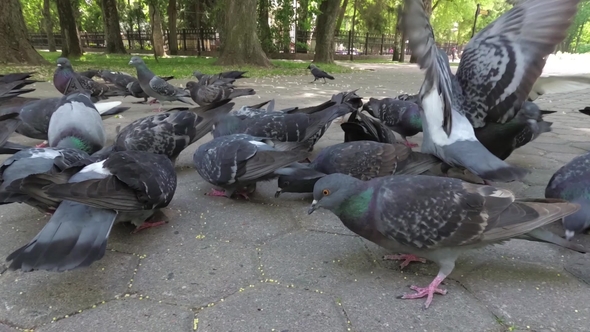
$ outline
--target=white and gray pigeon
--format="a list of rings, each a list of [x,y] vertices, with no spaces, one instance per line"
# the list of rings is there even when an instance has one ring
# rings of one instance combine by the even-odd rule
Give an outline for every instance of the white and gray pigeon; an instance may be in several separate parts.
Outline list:
[[[249,194],[253,193],[256,187],[256,183],[273,179],[282,174],[289,174],[294,170],[288,167],[297,161],[307,157],[307,151],[282,151],[275,148],[272,139],[255,137],[244,134],[234,134],[226,136],[220,136],[200,146],[195,152],[193,158],[195,168],[202,178],[215,186],[223,188],[223,190],[212,189],[210,196],[221,196],[230,198],[235,194],[240,195],[247,199]]]
[[[47,133],[49,146],[61,148],[74,148],[91,154],[103,148],[106,143],[106,134],[103,122],[99,113],[87,94],[76,92],[65,97],[52,115],[50,119]]]
[[[564,218],[563,223],[566,239],[571,239],[576,233],[580,233],[590,228],[590,152],[574,158],[568,163],[559,169],[551,178],[546,188],[545,197],[562,199],[579,204],[581,207],[579,211]]]
[[[78,166],[80,170],[65,183],[58,183],[45,186],[44,191],[49,196],[63,200],[49,221],[39,234],[26,245],[10,254],[7,258],[10,263],[9,268],[13,270],[19,269],[25,272],[34,270],[65,271],[88,266],[104,256],[110,231],[116,222],[130,222],[137,226],[136,230],[160,225],[165,222],[146,221],[171,202],[175,192],[177,183],[176,173],[170,160],[166,156],[138,151],[113,152],[107,159],[92,163],[86,166]],[[24,187],[29,182],[37,181],[34,176],[23,182]],[[51,180],[52,177],[42,176],[42,180]]]
[[[424,111],[423,124],[425,129],[422,151],[436,155],[451,166],[463,166],[486,180],[507,182],[522,179],[529,171],[508,164],[490,153],[476,138],[473,128],[480,128],[491,122],[504,123],[512,119],[526,100],[535,82],[542,72],[547,57],[564,38],[575,14],[579,0],[525,0],[516,5],[474,36],[466,46],[456,75],[452,75],[446,54],[437,48],[431,26],[421,0],[406,0],[403,23],[412,51],[417,57],[421,68],[425,70],[425,79],[419,94],[420,103]]]
[[[183,89],[175,87],[160,77],[155,75],[146,65],[144,61],[138,56],[133,56],[128,65],[133,65],[137,71],[137,76],[141,87],[147,95],[157,100],[160,106],[157,110],[161,112],[162,102],[167,101],[173,102],[174,101],[179,101],[193,106],[190,96],[190,93]]]
[[[322,178],[315,184],[312,203],[307,213],[311,214],[320,207],[330,210],[353,232],[389,250],[403,254],[392,258],[403,260],[406,265],[409,261],[420,261],[424,258],[435,262],[440,268],[438,274],[427,287],[410,286],[415,293],[402,295],[404,299],[428,298],[423,306],[429,307],[435,294],[446,294],[447,290],[439,288],[440,284],[454,269],[457,258],[465,251],[504,242],[514,238],[550,243],[584,253],[589,250],[540,228],[579,210],[579,205],[556,199],[516,199],[512,192],[498,187],[472,184],[456,179],[417,175],[379,177],[368,181],[362,181],[344,174],[331,174]]]

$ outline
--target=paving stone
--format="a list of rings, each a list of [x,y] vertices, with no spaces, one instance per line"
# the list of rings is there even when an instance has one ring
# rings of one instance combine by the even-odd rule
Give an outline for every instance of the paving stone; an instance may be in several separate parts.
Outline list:
[[[193,307],[203,306],[228,296],[259,279],[257,252],[255,248],[238,243],[194,239],[194,244],[172,247],[165,252],[153,254],[143,259],[134,280],[132,290],[151,297],[156,300],[161,300],[167,303],[175,303]]]
[[[346,318],[334,299],[329,295],[316,293],[297,288],[288,288],[281,285],[260,284],[236,294],[212,307],[205,309],[197,314],[199,332],[231,331],[235,332],[266,331],[332,331],[337,332],[346,331],[348,326]]]
[[[193,330],[194,315],[192,311],[182,307],[158,303],[153,301],[133,299],[113,301],[100,305],[93,309],[84,311],[71,317],[41,327],[34,331],[43,332],[78,332],[83,325],[85,331],[111,331],[144,332],[150,331],[185,332]]]
[[[20,331],[7,325],[3,324],[0,323],[0,332],[15,332]]]
[[[87,268],[60,273],[39,271],[27,273],[17,272],[7,272],[0,276],[0,306],[0,321],[14,325],[28,328],[51,322],[54,317],[60,317],[84,310],[103,301],[107,301],[123,294],[128,291],[128,285],[133,275],[133,271],[137,266],[139,258],[135,256],[113,252],[107,252],[104,258]]]

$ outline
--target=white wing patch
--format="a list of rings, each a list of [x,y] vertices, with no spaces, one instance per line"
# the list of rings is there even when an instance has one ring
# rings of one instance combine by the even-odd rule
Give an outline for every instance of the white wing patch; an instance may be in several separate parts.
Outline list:
[[[102,160],[104,161],[97,162],[89,165],[83,168],[79,173],[95,172],[96,173],[108,176],[112,175],[112,174],[108,169],[104,167],[104,162],[107,160]]]

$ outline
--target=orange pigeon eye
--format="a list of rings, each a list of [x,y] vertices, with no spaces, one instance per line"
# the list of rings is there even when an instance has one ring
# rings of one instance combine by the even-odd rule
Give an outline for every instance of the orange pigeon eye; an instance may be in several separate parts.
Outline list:
[[[330,191],[326,189],[323,190],[323,195],[326,196],[328,196],[330,193]]]

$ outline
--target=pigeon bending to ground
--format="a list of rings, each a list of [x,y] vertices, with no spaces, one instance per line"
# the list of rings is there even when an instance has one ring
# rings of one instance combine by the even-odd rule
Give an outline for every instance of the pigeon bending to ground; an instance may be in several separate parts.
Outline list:
[[[89,69],[87,70],[82,72],[78,72],[79,75],[82,76],[86,77],[90,79],[91,79],[96,76],[97,77],[101,77],[99,73],[100,73],[100,70]]]
[[[217,74],[211,75],[203,74],[198,71],[193,72],[193,76],[197,78],[199,81],[203,81],[206,85],[217,83],[233,84],[236,80],[236,78],[226,77],[221,76],[221,74]]]
[[[314,77],[314,80],[309,83],[313,83],[319,79],[323,79],[325,85],[326,81],[326,78],[332,80],[336,79],[331,75],[320,69],[316,66],[314,64],[310,64],[306,69],[310,69],[311,73]]]
[[[377,119],[368,116],[358,111],[354,111],[350,116],[347,122],[341,124],[341,127],[344,132],[344,142],[360,141],[364,140],[392,144],[397,142],[394,132]]]
[[[224,189],[222,190],[212,189],[210,196],[223,196],[229,198],[236,194],[246,198],[255,191],[257,182],[270,180],[285,174],[291,174],[296,168],[288,167],[297,161],[307,157],[307,152],[298,150],[292,151],[282,151],[275,148],[272,139],[254,137],[246,134],[234,134],[232,135],[218,137],[200,146],[196,151],[193,157],[194,165],[200,176],[208,182]]]
[[[202,73],[199,71],[193,71],[193,76],[197,78],[199,80],[205,76],[207,76],[211,78],[222,79],[231,79],[235,80],[243,78],[249,78],[243,75],[248,72],[246,71],[230,71],[222,72],[218,74],[214,75],[206,75]]]
[[[100,70],[99,75],[106,82],[111,83],[122,89],[126,90],[131,96],[138,98],[142,98],[145,100],[142,102],[135,102],[138,103],[147,103],[149,96],[144,92],[139,83],[139,80],[129,74],[122,72],[118,72],[107,70]],[[173,76],[160,77],[166,81],[175,78]],[[155,103],[154,99],[151,103]]]
[[[116,137],[113,146],[103,149],[106,150],[121,151],[134,150],[166,155],[175,163],[177,157],[185,148],[197,141],[211,131],[215,119],[230,112],[235,103],[230,103],[222,104],[218,103],[207,107],[198,107],[188,110],[180,110],[157,114],[136,120],[121,130]]]
[[[158,210],[167,206],[173,198],[176,189],[177,179],[174,167],[166,156],[137,151],[115,152],[106,159],[84,166],[79,166],[80,171],[75,174],[65,183],[51,184],[43,188],[44,194],[63,200],[47,224],[31,242],[10,254],[7,258],[10,263],[9,268],[13,270],[19,269],[25,272],[36,270],[65,271],[88,266],[104,256],[108,238],[113,224],[120,222],[130,222],[137,226],[136,230],[159,225],[164,222],[154,223],[146,220],[152,217]],[[43,181],[50,181],[52,177],[44,176],[32,176],[22,183],[24,187],[28,182]]]
[[[136,69],[139,83],[143,91],[149,96],[156,99],[159,104],[158,112],[161,111],[162,103],[164,101],[178,101],[192,105],[189,92],[183,89],[175,87],[163,79],[157,76],[151,71],[149,69],[144,62],[139,56],[133,56],[130,61],[129,64],[134,66]]]
[[[546,188],[545,195],[546,198],[557,198],[566,200],[580,205],[581,207],[579,211],[564,218],[563,223],[566,239],[570,239],[576,234],[584,231],[590,228],[590,153],[578,156],[562,167],[552,176]]]
[[[54,73],[53,79],[53,83],[57,90],[64,95],[67,95],[72,92],[83,90],[88,92],[92,98],[93,102],[115,96],[125,96],[125,91],[113,85],[108,85],[97,82],[74,71],[70,62],[67,58],[57,58],[57,67]]]
[[[419,146],[417,144],[408,142],[407,137],[410,136],[410,137],[422,132],[422,128],[421,109],[416,103],[407,101],[399,100],[391,98],[386,98],[379,100],[371,97],[368,102],[363,106],[363,110],[368,112],[374,117],[379,119],[387,126],[400,135],[404,140],[406,145],[411,148]]]
[[[305,193],[312,193],[315,183],[322,177],[328,174],[338,173],[347,174],[362,180],[369,180],[373,178],[397,174],[422,174],[435,165],[440,164],[440,160],[433,156],[411,151],[409,147],[399,143],[395,144],[380,143],[371,141],[357,141],[337,144],[324,148],[309,165],[301,165],[301,169],[294,169],[293,174],[281,175],[278,180],[279,188],[274,197],[278,197],[282,192]],[[310,169],[318,173],[309,172]]]
[[[357,234],[389,250],[404,253],[396,259],[417,260],[421,257],[436,262],[440,268],[438,274],[428,287],[410,286],[416,293],[403,295],[403,299],[413,299],[426,297],[425,308],[429,307],[435,293],[446,294],[446,290],[439,288],[440,283],[453,271],[457,257],[468,250],[517,238],[550,243],[584,253],[588,250],[552,233],[539,228],[577,211],[580,206],[562,200],[550,199],[516,199],[511,191],[497,187],[471,184],[455,179],[416,175],[380,177],[366,182],[344,174],[332,174],[324,177],[315,184],[313,195],[314,199],[308,213],[312,213],[319,208],[328,209],[338,216],[345,226]]]
[[[494,122],[505,123],[514,117],[542,72],[547,57],[564,38],[575,14],[579,0],[528,0],[520,2],[473,37],[465,48],[456,75],[452,74],[446,53],[436,47],[433,31],[421,0],[405,0],[404,26],[412,52],[417,56],[419,65],[425,72],[425,79],[419,94],[420,104],[423,109],[424,139],[421,151],[436,155],[450,166],[463,166],[486,180],[507,182],[522,179],[529,171],[508,164],[490,153],[476,138],[473,130]]]
[[[204,106],[224,100],[236,98],[241,96],[254,95],[255,93],[254,89],[249,88],[245,89],[236,89],[231,85],[223,83],[215,83],[208,85],[203,81],[195,82],[190,80],[186,85],[186,89],[189,90],[192,100],[200,106]]]

